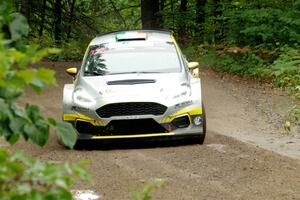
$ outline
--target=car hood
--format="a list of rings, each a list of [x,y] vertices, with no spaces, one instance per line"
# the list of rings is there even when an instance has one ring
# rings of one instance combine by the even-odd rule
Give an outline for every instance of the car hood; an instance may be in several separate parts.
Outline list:
[[[157,97],[164,98],[172,93],[176,93],[176,90],[183,85],[189,86],[188,81],[184,73],[162,73],[156,74],[133,74],[111,75],[101,76],[81,77],[76,87],[81,87],[87,90],[90,94],[95,95],[102,98],[117,97],[121,98],[124,97],[128,98],[129,97],[143,98],[152,97],[150,98]]]

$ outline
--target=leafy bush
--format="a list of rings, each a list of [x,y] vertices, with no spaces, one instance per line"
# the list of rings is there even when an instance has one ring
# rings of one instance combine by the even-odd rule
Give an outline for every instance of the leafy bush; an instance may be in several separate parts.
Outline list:
[[[199,61],[200,65],[210,67],[222,71],[244,76],[248,76],[258,78],[266,78],[274,82],[275,86],[282,88],[287,89],[289,93],[297,99],[300,100],[300,50],[298,49],[286,46],[282,47],[275,51],[269,51],[258,48],[251,48],[248,46],[242,48],[238,47],[231,47],[227,45],[220,45],[213,47],[202,45],[182,49],[189,59]],[[295,108],[288,112],[287,122],[291,121],[295,122],[299,122],[300,116],[299,106],[296,106]],[[285,129],[289,129],[290,125],[285,125]]]
[[[214,68],[214,69],[235,74],[244,75],[255,77],[260,77],[266,64],[266,61],[258,55],[252,50],[248,47],[244,49],[236,47],[230,47],[225,45],[221,45],[216,47],[212,47],[203,45],[200,45],[196,48],[191,48],[190,46],[188,50],[184,48],[184,52],[190,60],[195,60],[199,61],[200,65]]]
[[[50,60],[55,61],[78,61],[82,60],[84,54],[87,46],[88,46],[88,42],[80,42],[74,41],[70,41],[62,44],[61,48],[62,50],[60,54],[50,55],[48,57]]]
[[[155,182],[146,184],[143,188],[142,191],[138,192],[133,192],[132,195],[132,199],[135,200],[150,200],[152,199],[152,195],[151,195],[153,191],[160,188],[164,188],[166,186],[166,182],[164,181],[157,181]]]
[[[300,11],[299,9],[300,5],[300,0],[292,1],[288,1],[273,0],[265,2],[255,1],[251,2],[245,1],[234,1],[231,3],[223,3],[221,22],[223,26],[223,33],[225,36],[225,42],[234,43],[238,45],[249,45],[255,46],[260,45],[266,47],[272,48],[284,45],[286,44],[291,46],[298,45],[300,38],[300,31],[299,27],[300,23],[299,17]]]
[[[25,87],[29,86],[38,94],[47,86],[55,84],[54,71],[46,68],[28,68],[27,64],[36,62],[49,53],[56,53],[57,49],[40,49],[36,46],[22,46],[23,51],[18,50],[13,47],[6,47],[0,37],[0,111],[0,136],[4,136],[11,144],[15,144],[21,135],[26,140],[30,139],[35,143],[42,146],[46,143],[49,135],[49,130],[50,126],[57,127],[57,131],[58,137],[62,139],[66,145],[72,148],[76,141],[76,133],[70,124],[62,122],[57,122],[53,119],[50,118],[46,120],[40,113],[38,107],[33,105],[27,104],[24,110],[19,107],[16,102],[22,95]]]
[[[14,199],[27,200],[53,199],[72,200],[72,195],[69,189],[69,186],[74,183],[77,178],[84,180],[89,180],[89,176],[85,170],[86,163],[82,162],[75,164],[63,163],[65,164],[59,164],[51,162],[45,162],[31,158],[19,152],[13,155],[4,150],[0,150],[0,200],[10,200]]]
[[[31,63],[35,63],[42,59],[45,55],[57,53],[60,51],[52,48],[46,48],[42,49],[35,45],[26,45],[22,39],[28,32],[29,28],[25,18],[19,14],[10,14],[9,9],[11,5],[10,1],[3,1],[0,5],[0,28],[8,25],[9,29],[9,34],[4,38],[0,34],[0,106],[1,110],[0,117],[0,135],[12,144],[18,141],[20,135],[26,140],[30,140],[36,144],[43,146],[48,139],[50,126],[56,127],[58,137],[68,146],[72,148],[76,141],[76,133],[70,124],[49,118],[47,120],[41,115],[37,106],[27,104],[24,110],[17,105],[18,99],[22,96],[25,87],[30,87],[38,94],[47,86],[57,84],[54,77],[55,72],[46,68],[32,68],[26,67]]]
[[[276,85],[283,88],[287,88],[289,92],[290,92],[298,99],[300,99],[300,50],[288,47],[284,47],[280,49],[280,54],[277,59],[273,62],[268,71],[270,75],[274,78],[275,82]]]
[[[182,48],[184,55],[187,57],[189,61],[198,61],[202,67],[212,67],[216,66],[217,60],[217,56],[216,51],[215,49],[205,45],[200,45],[198,46],[187,46]]]
[[[61,50],[59,54],[51,54],[44,57],[52,61],[77,61],[82,60],[82,58],[88,45],[89,41],[83,40],[84,41],[69,40],[71,41],[66,41],[61,44],[59,48]],[[56,47],[55,43],[52,38],[45,37],[41,39],[37,38],[31,38],[31,39],[30,43],[35,46],[37,44],[43,48]]]
[[[48,141],[50,126],[55,127],[57,131],[58,138],[67,146],[72,148],[76,141],[76,134],[73,128],[70,124],[50,118],[46,119],[41,115],[38,106],[27,104],[25,108],[18,107],[17,102],[24,92],[25,87],[31,87],[38,95],[46,86],[55,85],[54,71],[46,68],[32,68],[26,67],[31,63],[36,63],[48,54],[57,53],[58,49],[42,49],[35,45],[27,45],[22,38],[28,34],[29,28],[25,18],[19,14],[10,14],[11,2],[8,0],[0,2],[0,30],[8,28],[4,35],[0,33],[0,137],[4,137],[10,144],[15,144],[21,136],[26,140],[30,140],[35,144],[42,146]],[[45,199],[54,199],[71,200],[72,196],[69,190],[70,185],[78,178],[85,180],[88,177],[82,164],[56,164],[48,162],[44,162],[30,158],[19,153],[12,155],[6,150],[0,150],[0,199],[9,200],[26,199],[30,200]]]

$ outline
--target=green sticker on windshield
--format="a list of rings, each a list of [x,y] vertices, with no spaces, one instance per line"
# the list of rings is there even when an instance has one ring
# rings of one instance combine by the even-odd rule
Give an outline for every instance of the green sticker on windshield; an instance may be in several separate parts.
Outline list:
[[[116,36],[117,37],[115,37],[117,41],[121,39],[123,34],[124,36],[126,33],[124,30],[123,32],[119,32]]]

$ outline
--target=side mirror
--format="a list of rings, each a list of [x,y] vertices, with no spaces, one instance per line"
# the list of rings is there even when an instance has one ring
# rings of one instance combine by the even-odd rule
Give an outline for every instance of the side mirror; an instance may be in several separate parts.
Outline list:
[[[66,71],[66,73],[74,77],[75,75],[76,77],[77,72],[77,68],[68,68]]]
[[[198,67],[199,65],[199,63],[197,62],[189,62],[188,64],[188,68],[192,70]]]
[[[192,73],[193,77],[197,78],[201,77],[200,76],[199,68],[196,68],[192,70]]]

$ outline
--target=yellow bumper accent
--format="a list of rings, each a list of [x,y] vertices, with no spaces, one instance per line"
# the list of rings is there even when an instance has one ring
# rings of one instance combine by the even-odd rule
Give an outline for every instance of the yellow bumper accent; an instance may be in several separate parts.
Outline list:
[[[202,114],[202,108],[187,108],[189,109],[184,109],[180,110],[174,114],[171,115],[160,120],[160,123],[168,123],[170,122],[177,117],[178,117],[182,115],[188,114],[189,116],[194,115],[198,115]]]
[[[105,126],[106,124],[104,121],[100,121],[92,119],[84,115],[80,114],[64,114],[63,116],[63,120],[66,121],[78,121],[76,120],[81,121],[88,122],[95,126]]]
[[[107,124],[103,121],[98,121],[90,118],[84,115],[80,114],[64,114],[63,116],[63,120],[66,121],[77,121],[75,120],[81,121],[88,122],[95,126],[106,126]],[[202,114],[202,108],[189,108],[187,109],[183,109],[171,115],[160,120],[160,123],[168,123],[170,122],[177,117],[181,116],[182,115],[188,114],[189,116],[194,115],[198,115]],[[157,134],[150,134],[155,136]],[[145,137],[147,137],[146,135]]]
[[[163,133],[147,134],[131,135],[123,135],[107,136],[92,136],[91,140],[92,139],[119,139],[134,138],[138,138],[151,137],[168,136],[172,136],[175,134],[172,132],[168,133]]]

